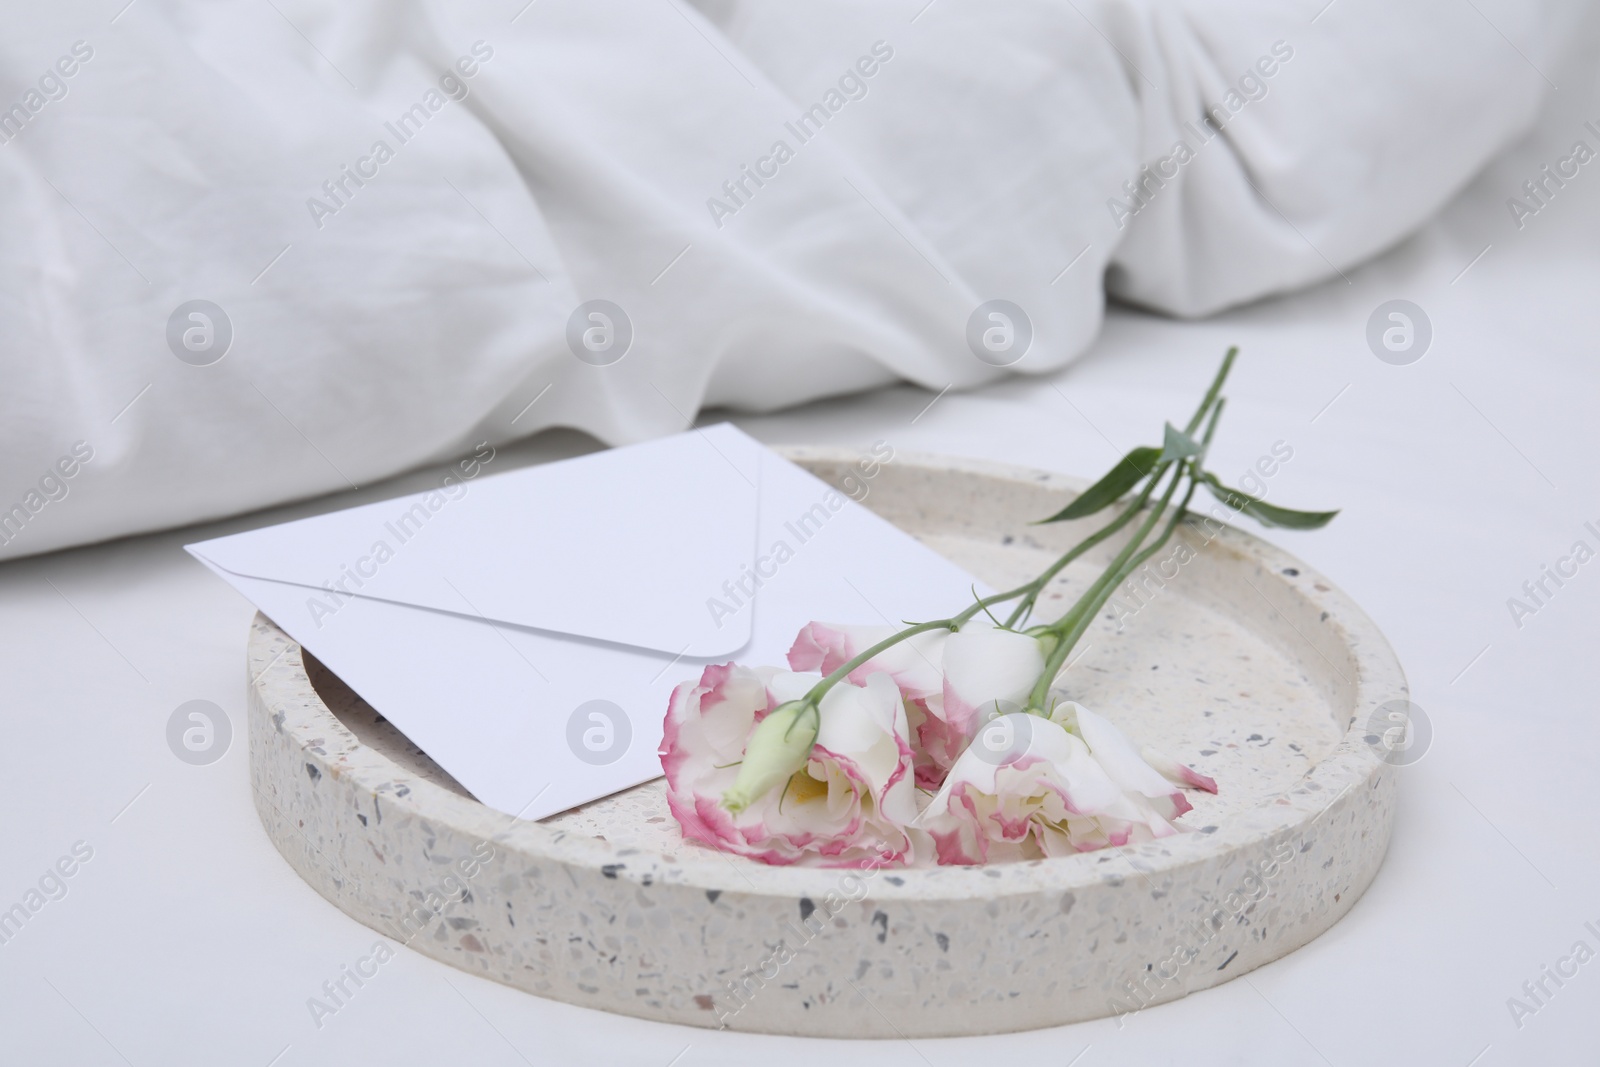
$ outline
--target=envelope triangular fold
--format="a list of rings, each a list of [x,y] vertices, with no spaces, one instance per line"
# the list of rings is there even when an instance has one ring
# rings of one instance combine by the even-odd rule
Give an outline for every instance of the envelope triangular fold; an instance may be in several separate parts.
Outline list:
[[[706,603],[721,585],[749,569],[754,560],[758,510],[759,446],[731,427],[718,426],[649,443],[447,485],[425,492],[205,542],[191,549],[208,563],[233,574],[302,586],[331,613],[356,596],[488,619],[495,622],[666,652],[708,656],[734,653],[750,640],[749,614],[723,619]]]

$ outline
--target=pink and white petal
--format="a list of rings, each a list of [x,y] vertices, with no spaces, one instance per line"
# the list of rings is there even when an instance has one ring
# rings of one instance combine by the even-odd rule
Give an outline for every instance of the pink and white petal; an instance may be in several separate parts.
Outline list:
[[[863,651],[892,634],[893,630],[886,626],[865,627],[827,624],[814,621],[801,628],[788,653],[790,668],[795,671],[818,671],[823,674],[831,673]]]
[[[941,664],[943,642],[949,635],[947,631],[929,631],[893,645],[850,673],[849,680],[859,686],[873,673],[888,673],[909,700],[939,693],[942,685]],[[816,670],[824,674],[831,673],[856,656],[896,632],[888,626],[851,626],[812,622],[801,630],[788,654],[791,669]]]
[[[867,788],[876,794],[884,791],[897,772],[903,773],[901,762],[904,750],[896,729],[905,719],[899,690],[886,674],[874,674],[859,686],[844,681],[836,685],[823,697],[816,745],[847,758],[860,768]]]
[[[1171,796],[1175,791],[1172,783],[1146,762],[1126,736],[1105,718],[1075,702],[1069,702],[1076,719],[1078,732],[1095,758],[1112,780],[1124,789],[1151,798]]]
[[[772,667],[754,667],[754,672],[762,678],[767,688],[769,700],[769,707],[775,708],[784,703],[802,698],[820,679],[820,675],[813,673],[799,673]]]
[[[852,681],[861,684],[867,674],[878,671],[889,674],[907,699],[921,699],[940,694],[943,684],[942,666],[944,646],[952,635],[948,630],[935,630],[916,635],[891,647],[875,656],[850,676]]]
[[[996,791],[996,767],[980,757],[976,751],[969,749],[956,760],[948,773],[942,786],[928,806],[929,810],[939,814],[951,807],[951,799],[957,792],[969,790],[976,794],[994,795]]]
[[[911,742],[908,706],[906,700],[895,701],[892,734],[896,746],[897,764],[879,798],[880,807],[890,795],[905,794],[909,798],[911,816],[915,817],[915,776],[916,754]]]
[[[907,705],[912,735],[916,738],[915,757],[917,784],[924,788],[936,790],[943,785],[948,772],[968,746],[972,735],[965,729],[946,721],[933,709],[942,707],[942,702],[935,698],[929,701],[910,701]],[[974,717],[970,725],[977,725]]]
[[[753,723],[770,708],[765,679],[755,671],[731,663],[706,666],[698,683],[683,682],[673,691],[663,726],[663,739],[658,751],[670,783],[681,774],[686,763],[695,759],[707,765],[722,764],[740,758]],[[697,770],[688,772],[697,779],[703,773]]]
[[[884,819],[893,825],[902,829],[914,845],[922,833],[919,820],[918,800],[919,796],[914,779],[908,772],[895,780],[877,800],[878,809]]]
[[[1041,753],[1049,758],[1058,782],[1065,792],[1065,806],[1071,814],[1096,817],[1138,818],[1138,810],[1130,803],[1123,790],[1098,761],[1084,742],[1056,724],[1045,719],[1049,726],[1035,726],[1035,738]],[[1040,742],[1041,737],[1049,743]]]
[[[976,865],[984,863],[988,854],[988,837],[983,828],[984,813],[978,810],[978,798],[983,795],[969,781],[958,781],[948,785],[924,811],[919,823],[929,834],[934,844],[936,861],[942,865]]]
[[[1219,791],[1216,780],[1195,770],[1150,746],[1145,746],[1140,753],[1145,762],[1170,781],[1181,785],[1215,794]]]
[[[1025,634],[996,628],[984,620],[971,622],[945,642],[943,652],[943,698],[941,717],[964,731],[974,722],[980,709],[999,702],[1002,709],[1008,704],[1021,705],[1045,668],[1045,660],[1038,640]]]

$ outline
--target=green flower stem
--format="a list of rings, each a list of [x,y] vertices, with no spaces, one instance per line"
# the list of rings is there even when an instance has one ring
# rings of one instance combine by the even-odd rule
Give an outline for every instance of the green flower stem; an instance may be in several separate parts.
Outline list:
[[[1186,427],[1186,433],[1192,436],[1218,397],[1238,352],[1237,345],[1229,348],[1218,372],[1198,408]],[[1215,416],[1213,416],[1213,428],[1215,424]]]
[[[1092,589],[1061,622],[1071,619],[1070,627],[1050,631],[1059,636],[1059,642],[1052,651],[1045,669],[1029,698],[1029,709],[1043,712],[1049,689],[1065,663],[1072,650],[1116,588],[1168,542],[1177,526],[1188,513],[1188,505],[1199,483],[1199,479],[1191,477],[1187,491],[1164,529],[1155,541],[1126,560],[1121,566],[1107,572],[1105,585],[1098,590]]]
[[[1113,560],[1064,617],[1042,628],[1042,632],[1050,632],[1058,636],[1074,624],[1075,617],[1081,613],[1082,606],[1095,599],[1102,590],[1110,587],[1115,575],[1139,549],[1144,540],[1159,522],[1188,469],[1186,461],[1178,465],[1161,499]]]
[[[1070,653],[1075,636],[1070,640],[1062,639],[1068,634],[1079,635],[1087,624],[1079,625],[1086,618],[1091,618],[1113,589],[1115,578],[1160,520],[1183,478],[1189,464],[1185,462],[1178,465],[1166,490],[1156,506],[1101,575],[1062,618],[1036,632],[1058,638],[1048,657],[1045,669],[1030,695],[1028,707],[1041,709],[1050,684]]]
[[[1172,461],[1168,460],[1159,464],[1150,472],[1144,488],[1134,500],[1118,517],[1073,548],[1031,583],[1019,589],[1025,593],[1003,625],[1011,629],[1025,620],[1035,604],[1037,597],[1054,577],[1069,564],[1125,526],[1148,501],[1151,494],[1166,472]],[[1228,350],[1220,367],[1202,400],[1186,426],[1186,433],[1192,436],[1209,411],[1212,420],[1205,439],[1208,444],[1221,408],[1218,398],[1238,352],[1237,345]]]
[[[1068,613],[1044,631],[1058,638],[1047,659],[1046,667],[1030,695],[1028,708],[1042,711],[1050,688],[1076,644],[1115,589],[1169,541],[1177,526],[1188,513],[1188,505],[1202,480],[1203,470],[1201,465],[1225,406],[1225,400],[1218,400],[1212,410],[1201,444],[1201,454],[1181,464],[1159,505],[1097,581],[1083,595]],[[1189,487],[1169,522],[1155,542],[1140,550],[1139,545],[1153,528],[1185,473],[1189,475]]]
[[[1013,628],[1024,620],[1031,611],[1038,596],[1055,576],[1069,564],[1125,526],[1146,504],[1166,466],[1162,464],[1149,480],[1143,490],[1118,517],[1067,552],[1031,583],[1024,587],[1027,591],[1005,622],[1005,628]]]

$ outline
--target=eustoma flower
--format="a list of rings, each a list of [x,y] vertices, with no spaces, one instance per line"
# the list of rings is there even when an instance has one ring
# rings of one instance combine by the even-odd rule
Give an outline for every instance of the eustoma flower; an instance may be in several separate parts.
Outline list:
[[[1010,744],[991,747],[976,742],[961,757],[919,820],[934,838],[940,864],[963,864],[1045,858],[1165,837],[1177,832],[1173,821],[1192,808],[1181,791],[1142,759],[1119,729],[1075,702],[1064,702],[1047,718],[1018,712],[996,718],[985,730],[1007,734]]]
[[[933,859],[958,864],[1052,857],[1168,836],[1191,805],[1177,785],[1217,792],[1217,782],[1152,749],[1137,750],[1114,725],[1054,690],[1072,651],[1117,587],[1172,538],[1199,486],[1265,524],[1308,529],[1325,525],[1335,512],[1301,512],[1257,501],[1223,485],[1202,466],[1225,401],[1219,394],[1237,351],[1232,349],[1185,429],[1166,425],[1163,446],[1137,448],[1047,522],[1086,519],[1133,493],[1121,511],[1026,584],[976,600],[951,617],[894,628],[809,623],[788,652],[790,671],[729,665],[707,667],[698,683],[683,683],[672,694],[661,751],[671,809],[687,839],[770,863],[869,866]],[[1028,626],[1035,602],[1058,574],[1097,545],[1122,537],[1104,571],[1060,619]],[[1003,624],[989,609],[1009,603]],[[919,812],[919,790],[932,795]]]
[[[905,713],[897,688],[885,674],[866,678],[863,685],[839,682],[815,705],[804,699],[820,676],[730,664],[707,667],[698,683],[683,683],[673,693],[660,754],[667,778],[669,806],[687,838],[773,864],[809,863],[830,866],[868,866],[910,862],[928,851],[926,835],[911,826],[917,814]]]

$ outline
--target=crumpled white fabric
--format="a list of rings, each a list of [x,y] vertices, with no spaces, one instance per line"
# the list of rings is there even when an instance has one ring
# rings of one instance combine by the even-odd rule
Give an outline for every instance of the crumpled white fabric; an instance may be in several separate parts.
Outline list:
[[[0,558],[199,520],[347,487],[551,426],[574,426],[613,444],[681,430],[704,405],[764,410],[906,378],[935,390],[1062,367],[1095,338],[1107,293],[1175,315],[1196,315],[1331,277],[1405,236],[1531,121],[1559,51],[1587,6],[1577,0],[1402,4],[1188,0],[687,2],[140,0],[131,5],[34,5],[11,13],[0,56]],[[1022,307],[1034,335],[1025,356],[1008,368],[977,359],[966,338],[977,305],[998,297]],[[566,338],[574,309],[595,298],[621,306],[634,335],[624,358],[602,367],[577,359]],[[221,360],[201,367],[174,355],[168,319],[194,299],[220,306],[233,340]],[[1209,107],[1221,131],[1198,129]]]

